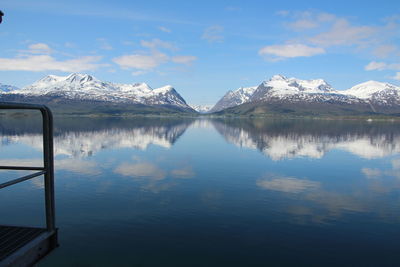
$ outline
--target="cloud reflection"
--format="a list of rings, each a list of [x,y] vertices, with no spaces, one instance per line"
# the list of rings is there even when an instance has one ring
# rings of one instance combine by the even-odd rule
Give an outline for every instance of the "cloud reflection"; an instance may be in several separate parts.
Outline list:
[[[352,213],[359,213],[370,214],[393,221],[393,209],[392,205],[386,205],[387,198],[394,202],[398,201],[398,197],[393,195],[393,192],[397,192],[400,188],[400,180],[396,175],[400,169],[382,170],[374,168],[363,168],[362,173],[368,178],[367,183],[350,182],[345,190],[338,189],[336,185],[332,187],[331,181],[313,181],[309,179],[302,179],[276,174],[267,174],[260,179],[256,180],[256,185],[261,188],[270,191],[275,191],[286,193],[286,195],[281,195],[279,201],[280,205],[276,206],[279,212],[284,212],[293,215],[293,222],[303,224],[310,223],[327,223]],[[297,194],[294,199],[288,194]],[[392,166],[397,167],[397,160],[394,160],[395,164]],[[386,177],[388,179],[380,179]]]
[[[269,174],[262,179],[257,180],[256,184],[260,187],[264,189],[283,192],[288,193],[298,193],[307,191],[311,190],[315,190],[320,188],[320,183],[318,182],[308,180],[304,179],[299,179],[291,177],[279,176]]]
[[[143,162],[132,164],[127,162],[121,163],[123,164],[118,165],[114,171],[114,172],[125,176],[129,176],[135,178],[143,178],[143,177],[152,179],[157,180],[161,180],[165,178],[166,176],[166,172],[158,167],[158,166],[152,163],[147,162]]]
[[[185,167],[178,169],[173,169],[171,172],[171,176],[175,177],[176,178],[181,178],[185,179],[194,177],[195,175],[195,174],[192,167],[190,166],[185,166]]]
[[[185,179],[194,177],[195,173],[191,165],[186,165],[181,168],[177,168],[170,170],[166,167],[162,167],[156,162],[150,162],[140,158],[141,157],[133,156],[133,162],[124,162],[118,165],[114,170],[114,172],[123,176],[130,177],[136,180],[141,183],[141,188],[146,191],[149,191],[153,193],[158,193],[162,191],[168,190],[178,185],[177,179]]]
[[[84,175],[96,175],[102,173],[98,165],[95,161],[87,160],[81,160],[69,158],[64,159],[54,159],[55,170],[60,170],[72,172]],[[20,166],[39,167],[43,166],[43,160],[39,158],[35,158],[21,159],[15,158],[13,159],[0,159],[0,165],[5,166]]]

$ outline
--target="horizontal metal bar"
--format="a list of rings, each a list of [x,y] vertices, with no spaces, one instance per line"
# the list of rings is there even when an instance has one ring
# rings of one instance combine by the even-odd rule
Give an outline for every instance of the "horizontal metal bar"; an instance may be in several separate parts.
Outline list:
[[[21,177],[4,183],[0,184],[0,189],[22,182],[33,178],[44,174],[47,172],[45,171],[41,171],[39,172],[38,172]]]
[[[43,167],[34,167],[18,166],[0,166],[0,169],[11,170],[45,170],[45,168]]]

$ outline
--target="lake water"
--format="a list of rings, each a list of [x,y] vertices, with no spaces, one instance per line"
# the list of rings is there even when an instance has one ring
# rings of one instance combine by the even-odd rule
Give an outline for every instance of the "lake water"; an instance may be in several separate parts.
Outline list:
[[[56,118],[55,138],[56,200],[60,246],[38,266],[264,266],[301,265],[336,266],[340,265],[377,266],[399,265],[400,258],[400,123],[386,122],[304,120],[178,119],[124,119]],[[44,225],[43,184],[39,178],[0,190],[0,224]],[[21,126],[1,120],[1,144],[0,164],[41,164],[41,135],[33,120],[23,118]],[[12,172],[1,172],[0,181],[18,175]]]

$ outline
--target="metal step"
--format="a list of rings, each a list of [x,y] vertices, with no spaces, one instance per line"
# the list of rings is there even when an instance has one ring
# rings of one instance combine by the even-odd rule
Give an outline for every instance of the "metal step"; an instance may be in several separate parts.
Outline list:
[[[8,226],[0,226],[0,267],[7,266],[30,266],[36,263],[45,256],[50,253],[53,249],[57,247],[57,231],[48,231],[43,228],[22,227]]]

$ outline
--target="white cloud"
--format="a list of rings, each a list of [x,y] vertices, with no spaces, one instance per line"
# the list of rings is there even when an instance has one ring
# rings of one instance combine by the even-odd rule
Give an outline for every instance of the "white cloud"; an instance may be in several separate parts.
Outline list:
[[[131,41],[122,41],[122,44],[128,46],[134,46],[135,44],[135,42]]]
[[[47,44],[43,43],[36,43],[28,46],[28,50],[29,49],[27,52],[34,54],[49,54],[53,51],[52,50]]]
[[[335,15],[327,13],[323,13],[307,11],[302,11],[300,12],[292,12],[291,15],[292,18],[295,19],[293,22],[287,23],[288,28],[295,31],[300,31],[312,29],[323,26],[325,24],[336,20],[337,18]]]
[[[149,70],[154,68],[162,64],[167,62],[169,58],[167,55],[159,52],[155,52],[155,53],[148,55],[137,54],[125,55],[118,57],[117,57],[112,60],[122,68],[133,68],[143,70]]]
[[[173,31],[169,30],[171,29],[162,26],[158,27],[159,30],[163,32],[170,33]]]
[[[312,43],[328,47],[335,45],[350,45],[367,43],[371,41],[370,39],[373,35],[377,33],[377,28],[368,26],[352,26],[346,19],[340,18],[335,21],[331,29],[327,32],[323,32],[309,39]]]
[[[363,68],[367,71],[371,71],[375,70],[379,71],[388,70],[392,70],[399,71],[400,69],[400,63],[389,63],[372,61],[367,65]],[[400,80],[400,72],[396,72],[396,74],[389,78],[396,80]]]
[[[297,31],[305,30],[314,28],[318,27],[318,25],[315,21],[308,19],[301,19],[289,24],[288,23],[289,28],[290,28]]]
[[[62,61],[58,60],[53,57],[49,55],[28,55],[30,56],[25,56],[13,58],[0,58],[0,71],[52,71],[73,72],[77,72],[90,70],[94,70],[98,68],[107,65],[98,63],[102,58],[99,56],[86,56]]]
[[[276,57],[277,60],[285,58],[306,57],[308,57],[320,54],[324,54],[325,52],[326,51],[322,48],[318,47],[312,47],[307,45],[301,44],[286,44],[282,45],[276,45],[266,46],[262,48],[259,50],[259,54],[264,56],[267,55]]]
[[[384,58],[388,57],[388,56],[393,54],[397,49],[398,48],[394,45],[381,45],[374,49],[373,54],[378,57],[380,58]]]
[[[332,14],[326,13],[321,13],[317,14],[317,20],[320,22],[327,22],[334,21],[336,18],[336,16]]]
[[[377,62],[373,61],[371,62],[363,68],[368,71],[375,70],[384,70],[387,64],[383,62]]]
[[[196,60],[198,58],[195,56],[175,56],[174,58],[173,56],[171,60],[175,63],[182,64],[189,64]]]
[[[53,53],[54,52],[47,44],[43,43],[34,43],[29,45],[28,44],[28,48],[24,50],[18,50],[19,53],[18,56],[21,57],[29,55],[44,54],[48,55]],[[24,41],[29,43],[31,41]]]
[[[377,70],[381,71],[382,70],[400,70],[400,63],[393,63],[389,64],[384,62],[380,62],[373,61],[371,62],[365,66],[365,70],[369,71],[373,70]]]
[[[107,50],[112,50],[113,48],[108,42],[105,38],[97,38],[97,40],[100,46],[100,49]]]
[[[67,48],[76,48],[76,44],[75,44],[71,42],[68,42],[64,43],[64,46]]]
[[[35,72],[46,71],[78,72],[83,71],[94,70],[100,67],[106,66],[108,65],[99,63],[102,57],[100,56],[85,56],[71,59],[61,60],[56,59],[52,54],[54,52],[46,43],[35,43],[29,45],[27,50],[22,50],[15,58],[0,58],[0,71],[33,71]]]
[[[223,27],[218,25],[214,25],[207,28],[205,30],[202,36],[202,39],[204,39],[211,43],[218,42],[222,42],[224,39],[223,34],[222,36],[223,28]]]
[[[398,22],[392,19],[384,21],[383,25],[370,25],[356,24],[352,22],[346,17],[339,17],[333,14],[321,12],[310,11],[288,12],[283,11],[279,15],[284,16],[286,21],[284,24],[287,28],[293,31],[298,31],[311,30],[313,31],[306,31],[305,34],[296,34],[294,38],[287,39],[285,43],[290,44],[294,44],[299,43],[312,48],[313,46],[314,50],[304,50],[305,54],[316,52],[316,54],[327,53],[328,48],[336,46],[341,47],[343,52],[354,53],[365,53],[371,56],[379,58],[386,58],[390,57],[392,59],[399,56],[398,51],[398,47],[392,43],[398,35],[394,34],[398,31],[399,27]],[[280,60],[284,58],[283,52],[275,50],[288,47],[267,46],[263,51],[266,54],[272,54],[279,58],[273,58],[270,60]],[[380,65],[372,64],[365,68],[371,70],[377,68],[392,69],[397,68],[392,63],[390,67]],[[296,49],[290,49],[290,51],[295,51],[293,57],[296,56]]]
[[[398,72],[394,75],[396,76],[391,77],[393,78],[391,79],[398,80],[400,81],[400,72]]]
[[[387,64],[385,69],[390,70],[400,70],[400,63],[390,63],[392,64]]]
[[[291,177],[277,177],[272,177],[258,180],[257,183],[258,186],[264,189],[283,192],[288,193],[300,193],[305,191],[319,189],[321,184],[318,182],[308,180],[304,179],[299,179]]]
[[[133,76],[138,76],[143,75],[147,73],[147,71],[138,70],[140,71],[135,71],[131,73]]]
[[[290,13],[288,10],[281,10],[277,12],[276,11],[276,15],[284,17],[288,16]]]
[[[160,49],[166,49],[172,51],[178,50],[177,46],[172,43],[158,39],[154,39],[147,41],[141,40],[140,45],[148,49],[147,53],[144,52],[140,53],[124,55],[111,59],[123,69],[137,69],[131,74],[135,76],[141,75],[149,71],[154,69],[159,66],[166,63],[171,62],[179,64],[189,64],[198,58],[194,56],[170,56],[163,52],[160,52]]]
[[[150,41],[147,41],[141,40],[141,44],[142,46],[147,48],[154,49],[162,48],[174,51],[178,50],[178,48],[173,44],[169,42],[163,41],[159,39],[154,39]]]
[[[175,51],[179,49],[173,44],[169,42],[163,41],[159,39],[153,39],[148,41],[143,40],[140,42],[142,46],[149,49],[148,54],[140,53],[120,56],[112,59],[117,64],[122,68],[127,69],[132,68],[138,70],[131,73],[135,76],[144,74],[146,70],[146,72],[166,63],[171,62],[179,64],[189,64],[198,58],[194,56],[169,56],[166,54],[159,51],[160,47],[168,50]]]

